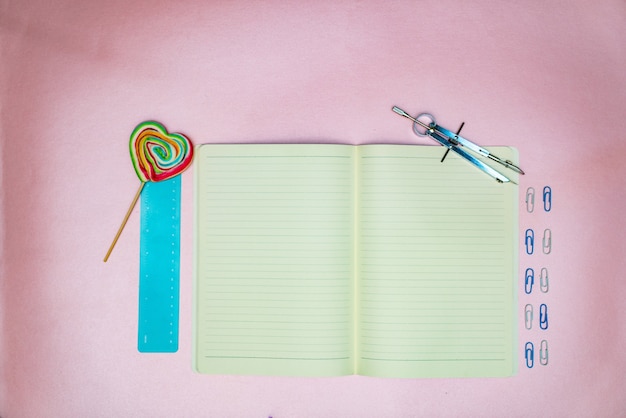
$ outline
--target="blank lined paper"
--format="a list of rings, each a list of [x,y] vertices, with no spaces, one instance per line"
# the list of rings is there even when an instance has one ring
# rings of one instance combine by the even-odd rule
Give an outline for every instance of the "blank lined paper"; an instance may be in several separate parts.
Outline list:
[[[453,154],[441,164],[442,147],[387,145],[288,145],[202,145],[196,155],[195,361],[197,370],[204,373],[317,376],[356,374],[385,377],[511,376],[515,369],[515,288],[517,269],[517,186],[499,183]],[[497,155],[516,161],[515,150],[498,146]]]
[[[511,375],[513,371],[513,319],[516,266],[517,208],[517,188],[509,184],[499,184],[454,155],[449,155],[444,163],[439,162],[444,149],[437,147],[386,146],[364,146],[359,148],[358,241],[358,324],[359,374],[402,377],[471,376]],[[514,160],[510,148],[498,148],[497,154]]]
[[[196,367],[200,372],[224,374],[317,375],[352,374],[353,330],[353,167],[351,146],[307,145],[207,145],[199,147],[196,163],[196,337]]]

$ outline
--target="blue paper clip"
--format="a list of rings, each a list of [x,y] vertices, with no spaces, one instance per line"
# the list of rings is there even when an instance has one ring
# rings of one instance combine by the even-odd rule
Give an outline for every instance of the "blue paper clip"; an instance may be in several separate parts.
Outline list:
[[[542,330],[544,330],[548,329],[548,313],[547,306],[546,304],[542,304],[540,305],[539,314],[539,325]]]
[[[526,253],[530,255],[533,254],[534,250],[534,231],[531,229],[527,229],[525,233],[525,243]]]
[[[534,211],[535,197],[535,189],[532,187],[527,188],[525,203],[526,201],[526,208],[528,213],[532,213]]]
[[[526,366],[529,368],[533,368],[534,364],[534,346],[532,342],[526,342],[525,347],[525,356]]]
[[[547,213],[551,210],[552,204],[552,194],[551,187],[546,185],[543,189],[543,201],[544,209]]]
[[[547,268],[543,267],[541,270],[540,277],[540,289],[542,293],[547,293],[549,289],[549,283],[548,272]]]
[[[551,230],[549,229],[545,229],[544,232],[542,241],[542,245],[543,253],[545,254],[549,254],[551,253],[552,245],[551,241],[552,235]]]
[[[531,294],[534,282],[534,269],[530,268],[527,268],[525,272],[525,293],[527,294]]]
[[[532,329],[533,315],[533,307],[530,303],[525,306],[524,316],[525,324],[525,328],[528,330]]]
[[[544,366],[548,364],[548,355],[549,357],[548,350],[548,344],[546,340],[542,340],[540,344],[539,359],[540,364]]]

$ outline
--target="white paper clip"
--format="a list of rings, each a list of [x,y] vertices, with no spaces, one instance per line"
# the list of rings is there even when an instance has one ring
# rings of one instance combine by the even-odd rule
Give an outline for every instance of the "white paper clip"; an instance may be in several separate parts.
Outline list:
[[[547,268],[543,267],[541,270],[540,275],[540,289],[542,293],[547,293],[549,289],[549,283],[548,272]]]
[[[544,232],[542,242],[543,253],[545,254],[549,254],[551,253],[552,245],[551,241],[552,237],[552,234],[550,229],[545,229]]]
[[[525,320],[525,328],[528,330],[532,329],[533,315],[533,307],[530,303],[525,306],[525,312],[524,316]]]
[[[529,187],[527,190],[525,199],[526,207],[528,213],[532,213],[534,211],[535,199],[535,190],[533,187]]]
[[[548,344],[547,340],[542,340],[540,344],[539,356],[539,360],[540,364],[544,366],[548,364],[549,358],[548,348]]]

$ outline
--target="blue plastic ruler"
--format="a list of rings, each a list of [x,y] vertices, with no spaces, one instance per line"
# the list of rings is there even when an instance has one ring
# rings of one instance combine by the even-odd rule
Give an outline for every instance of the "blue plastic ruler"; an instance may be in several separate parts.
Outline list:
[[[178,351],[180,274],[180,222],[181,176],[177,176],[171,179],[160,182],[146,182],[141,195],[141,213],[139,289],[138,336],[138,352],[156,352],[169,353]]]

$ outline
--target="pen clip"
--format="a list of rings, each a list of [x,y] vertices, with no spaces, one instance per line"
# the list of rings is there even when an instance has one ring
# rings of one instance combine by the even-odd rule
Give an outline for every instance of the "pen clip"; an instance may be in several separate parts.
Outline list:
[[[540,275],[540,289],[542,293],[547,293],[549,289],[549,283],[548,272],[547,268],[543,267],[541,270]]]
[[[542,245],[543,253],[545,254],[549,254],[551,253],[552,245],[551,238],[552,240],[552,234],[550,229],[545,229],[544,232],[542,241]]]
[[[529,187],[527,190],[525,199],[526,207],[528,213],[532,213],[534,211],[535,199],[535,190],[533,187]]]
[[[525,293],[527,294],[531,294],[534,282],[534,269],[530,268],[527,268],[525,272]]]
[[[543,189],[543,202],[544,210],[547,212],[551,211],[552,203],[552,191],[550,186],[545,186]]]
[[[531,229],[527,229],[525,233],[525,243],[526,253],[530,255],[533,254],[534,250],[534,231]]]
[[[548,350],[548,344],[547,340],[542,340],[540,344],[539,356],[539,360],[540,364],[544,366],[548,364],[548,359],[549,355]]]
[[[542,330],[544,330],[548,329],[548,312],[547,305],[545,304],[541,304],[539,310],[539,325]]]
[[[527,304],[525,307],[524,316],[525,324],[525,328],[528,330],[532,329],[533,315],[533,308],[532,304]]]
[[[534,365],[534,346],[532,342],[526,342],[525,347],[525,358],[526,366],[531,369]]]

